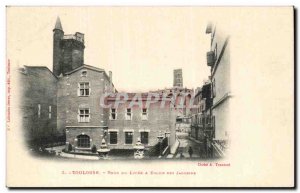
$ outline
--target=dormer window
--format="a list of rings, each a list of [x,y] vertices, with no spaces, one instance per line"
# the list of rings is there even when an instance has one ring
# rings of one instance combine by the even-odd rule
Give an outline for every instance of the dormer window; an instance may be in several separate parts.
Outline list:
[[[81,77],[86,77],[87,75],[87,71],[85,70],[84,69],[81,73]]]

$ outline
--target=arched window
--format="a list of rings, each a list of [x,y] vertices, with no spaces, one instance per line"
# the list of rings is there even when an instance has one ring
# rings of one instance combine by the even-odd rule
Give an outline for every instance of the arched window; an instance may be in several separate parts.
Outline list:
[[[90,146],[90,137],[87,135],[80,135],[78,136],[77,137],[77,146],[80,147],[85,148],[89,148]]]

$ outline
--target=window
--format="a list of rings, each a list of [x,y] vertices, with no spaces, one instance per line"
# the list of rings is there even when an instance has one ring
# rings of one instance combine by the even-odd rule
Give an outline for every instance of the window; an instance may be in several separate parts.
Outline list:
[[[77,146],[80,147],[85,148],[89,148],[90,146],[90,137],[87,135],[80,135],[78,136],[77,137]]]
[[[132,115],[131,110],[130,108],[127,108],[126,111],[125,119],[127,120],[131,120],[132,119]]]
[[[53,118],[52,117],[51,112],[52,114],[52,110],[50,105],[49,107],[49,119]]]
[[[125,132],[125,144],[132,144],[133,142],[133,132]]]
[[[142,120],[148,120],[148,115],[147,108],[143,108],[142,111]]]
[[[84,77],[88,76],[87,75],[87,71],[85,70],[81,72],[81,76]]]
[[[42,117],[41,116],[41,104],[38,104],[38,118]]]
[[[90,110],[88,109],[79,109],[79,122],[89,122],[90,120]]]
[[[117,119],[117,115],[116,110],[115,108],[111,108],[110,115],[110,119],[112,120],[116,120]]]
[[[144,144],[148,144],[148,139],[149,135],[148,134],[150,133],[146,132],[142,132],[140,133],[141,137],[141,143]]]
[[[117,144],[118,140],[117,136],[117,132],[116,131],[112,131],[108,133],[110,134],[110,144]]]
[[[89,96],[90,94],[90,86],[89,82],[85,82],[83,83],[79,83],[79,94],[78,92],[79,96]]]

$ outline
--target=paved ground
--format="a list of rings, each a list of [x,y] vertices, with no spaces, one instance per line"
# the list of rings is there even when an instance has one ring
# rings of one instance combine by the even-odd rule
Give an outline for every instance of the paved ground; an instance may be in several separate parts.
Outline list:
[[[190,140],[187,133],[177,133],[178,138],[180,142],[178,153],[176,157],[176,158],[180,158],[181,151],[185,159],[186,158],[190,158],[190,156],[188,152],[189,147],[192,147],[193,152],[192,157],[193,158],[200,158],[199,150],[200,144],[195,142],[195,141]]]

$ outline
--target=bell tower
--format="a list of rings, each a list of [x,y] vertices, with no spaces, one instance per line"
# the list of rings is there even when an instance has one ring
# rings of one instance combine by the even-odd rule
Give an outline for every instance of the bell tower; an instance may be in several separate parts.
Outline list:
[[[55,27],[53,30],[53,73],[57,76],[59,76],[62,72],[62,58],[63,58],[61,46],[61,40],[62,40],[64,36],[64,32],[62,27],[61,22],[59,17],[58,16],[56,22]]]

